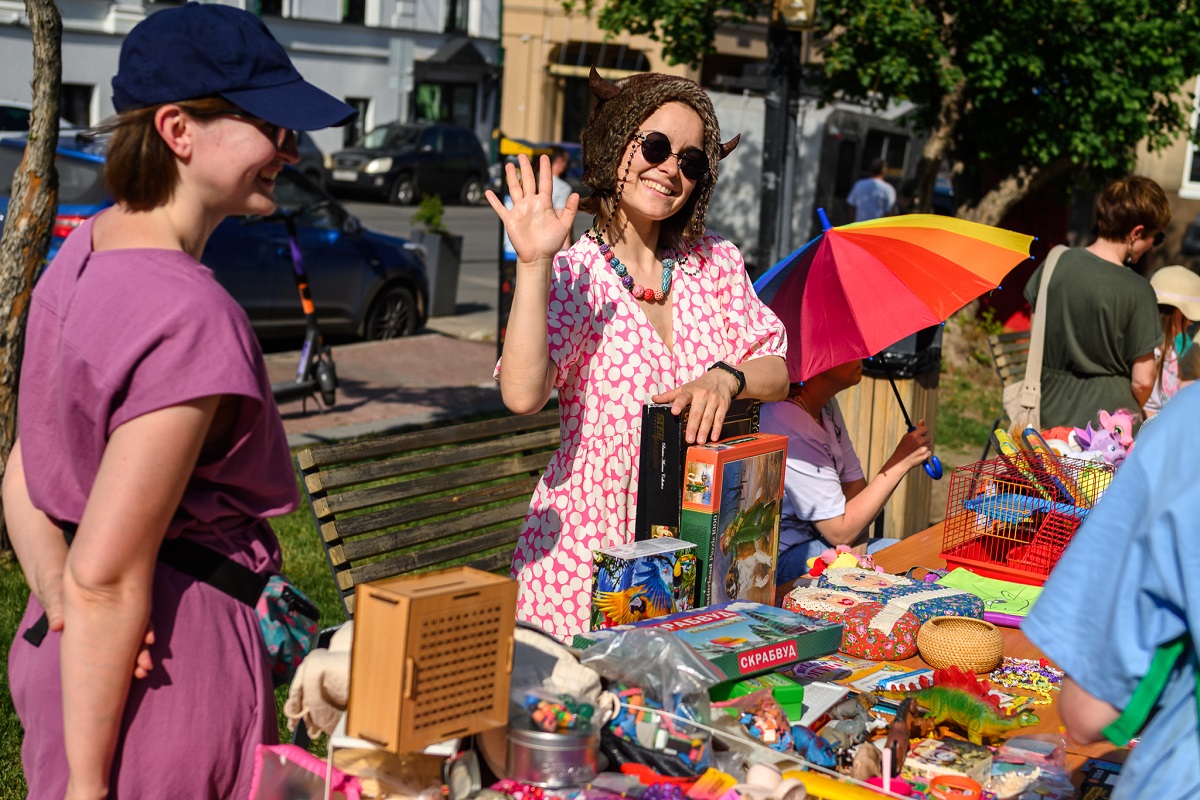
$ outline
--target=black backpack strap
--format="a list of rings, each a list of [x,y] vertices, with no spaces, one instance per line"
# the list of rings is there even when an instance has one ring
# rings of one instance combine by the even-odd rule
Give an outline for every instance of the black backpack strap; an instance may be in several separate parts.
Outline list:
[[[269,580],[269,576],[260,575],[223,555],[201,544],[187,539],[177,538],[162,541],[157,560],[179,572],[211,586],[252,608],[257,605],[258,600]],[[48,632],[48,618],[44,612],[21,636],[35,647],[39,647]],[[78,527],[73,523],[60,523],[63,535],[70,547]]]

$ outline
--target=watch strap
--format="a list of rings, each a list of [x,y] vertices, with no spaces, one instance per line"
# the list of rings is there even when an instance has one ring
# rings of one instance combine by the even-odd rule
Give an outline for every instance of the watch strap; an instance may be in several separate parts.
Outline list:
[[[737,381],[737,388],[732,397],[735,398],[741,395],[746,386],[745,374],[740,370],[724,361],[716,361],[708,370],[718,369],[728,373],[735,377]]]

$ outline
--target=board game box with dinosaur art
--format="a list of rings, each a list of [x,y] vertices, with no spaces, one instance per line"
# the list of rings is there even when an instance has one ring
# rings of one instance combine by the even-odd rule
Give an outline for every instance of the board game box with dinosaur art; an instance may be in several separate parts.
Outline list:
[[[728,680],[774,671],[803,660],[818,658],[836,652],[841,640],[842,628],[840,623],[812,618],[769,605],[743,601],[732,601],[708,607],[578,635],[573,643],[576,648],[584,649],[622,630],[632,628],[654,628],[671,633],[684,641]]]
[[[689,447],[682,504],[680,539],[696,544],[700,570],[697,605],[706,605],[741,599],[770,605],[775,601],[775,578],[787,443],[787,436],[758,433],[710,444]]]
[[[593,550],[593,579],[591,613],[591,629],[596,630],[658,617],[694,608],[697,567],[694,544],[671,538],[657,538]]]

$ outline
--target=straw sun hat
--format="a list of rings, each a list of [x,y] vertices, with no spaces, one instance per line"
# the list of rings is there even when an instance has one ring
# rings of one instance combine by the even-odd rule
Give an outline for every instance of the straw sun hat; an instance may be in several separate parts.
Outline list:
[[[1183,266],[1174,265],[1161,268],[1152,275],[1150,282],[1156,293],[1158,304],[1178,307],[1187,319],[1194,321],[1200,320],[1200,275]]]

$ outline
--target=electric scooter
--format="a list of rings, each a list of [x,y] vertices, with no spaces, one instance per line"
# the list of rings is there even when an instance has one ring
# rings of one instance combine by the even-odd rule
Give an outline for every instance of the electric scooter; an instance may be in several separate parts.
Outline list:
[[[335,404],[338,381],[330,348],[325,344],[321,335],[298,237],[296,219],[306,213],[320,209],[324,203],[290,209],[280,209],[268,216],[248,218],[244,223],[283,221],[286,229],[293,271],[293,276],[305,316],[305,334],[296,375],[293,380],[272,383],[272,390],[276,403],[280,404],[299,399],[304,401],[303,410],[307,413],[307,401],[310,396],[318,400],[318,407],[322,412]]]

